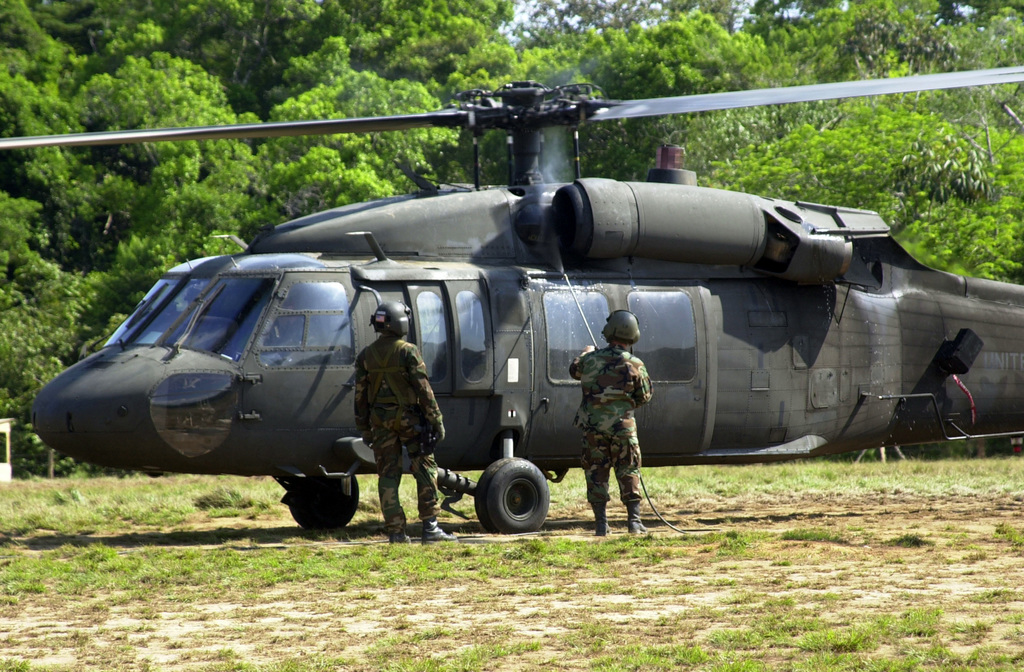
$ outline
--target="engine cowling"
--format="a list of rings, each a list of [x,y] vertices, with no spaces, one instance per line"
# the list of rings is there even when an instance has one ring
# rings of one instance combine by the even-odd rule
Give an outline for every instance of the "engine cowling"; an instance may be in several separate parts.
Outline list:
[[[801,217],[802,205],[716,189],[659,183],[627,182],[587,177],[560,188],[552,199],[560,245],[587,258],[604,259],[629,256],[686,263],[741,266],[800,282],[826,282],[846,272],[852,257],[852,243],[834,232],[821,234]]]

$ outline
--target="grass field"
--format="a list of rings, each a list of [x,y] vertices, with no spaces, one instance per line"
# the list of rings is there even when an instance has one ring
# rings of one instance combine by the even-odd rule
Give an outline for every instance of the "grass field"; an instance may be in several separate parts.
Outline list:
[[[294,525],[274,480],[187,476],[0,483],[0,671],[15,670],[700,670],[717,671],[948,670],[1024,670],[1024,458],[968,461],[808,462],[758,466],[651,469],[644,474],[653,503],[683,534],[671,530],[644,508],[650,536],[626,536],[622,505],[612,504],[613,536],[594,539],[578,470],[552,488],[551,515],[540,534],[514,538],[484,535],[473,517],[470,499],[454,505],[471,520],[443,514],[441,523],[461,536],[458,544],[390,546],[382,541],[373,477],[360,479],[363,500],[351,526],[332,533],[306,533]],[[402,500],[414,512],[411,478],[406,478]]]

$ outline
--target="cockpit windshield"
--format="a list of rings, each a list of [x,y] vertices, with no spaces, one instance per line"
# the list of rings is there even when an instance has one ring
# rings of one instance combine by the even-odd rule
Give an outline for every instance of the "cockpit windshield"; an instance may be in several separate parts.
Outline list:
[[[163,339],[164,345],[179,345],[183,347],[215,353],[236,361],[240,360],[243,351],[270,296],[274,278],[252,278],[222,277],[197,301],[193,303],[188,315],[177,323]]]
[[[106,344],[123,344],[151,345],[157,343],[207,351],[239,361],[260,316],[269,299],[275,278],[250,277],[189,278],[185,276],[169,277],[160,280],[147,294],[129,318],[122,324]]]
[[[105,344],[153,344],[190,305],[209,283],[211,278],[194,278],[186,280],[185,276],[168,276],[159,280],[138,305],[132,314],[115,332]]]

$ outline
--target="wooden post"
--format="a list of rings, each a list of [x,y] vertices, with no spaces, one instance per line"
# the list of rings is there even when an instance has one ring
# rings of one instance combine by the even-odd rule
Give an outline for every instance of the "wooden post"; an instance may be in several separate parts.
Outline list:
[[[4,434],[5,444],[5,458],[4,462],[0,463],[0,482],[8,482],[12,480],[12,472],[11,430],[14,420],[11,418],[0,419],[0,434]]]

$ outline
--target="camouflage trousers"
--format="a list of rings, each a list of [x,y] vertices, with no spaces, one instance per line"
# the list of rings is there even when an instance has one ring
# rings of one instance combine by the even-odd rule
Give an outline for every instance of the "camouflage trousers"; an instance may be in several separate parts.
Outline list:
[[[593,504],[606,503],[610,500],[609,486],[610,472],[614,470],[619,486],[620,500],[625,503],[641,500],[639,472],[641,459],[639,442],[635,434],[621,435],[613,435],[588,431],[583,434],[581,465],[585,473],[587,489],[587,501]]]
[[[406,523],[406,515],[399,499],[399,488],[403,472],[402,447],[406,447],[411,463],[410,470],[417,484],[419,519],[425,520],[436,516],[439,511],[436,462],[433,454],[425,455],[420,453],[420,431],[414,427],[419,421],[418,415],[407,412],[396,432],[394,422],[397,412],[379,412],[375,407],[370,416],[372,444],[378,476],[378,492],[386,531],[390,533],[404,531]]]

